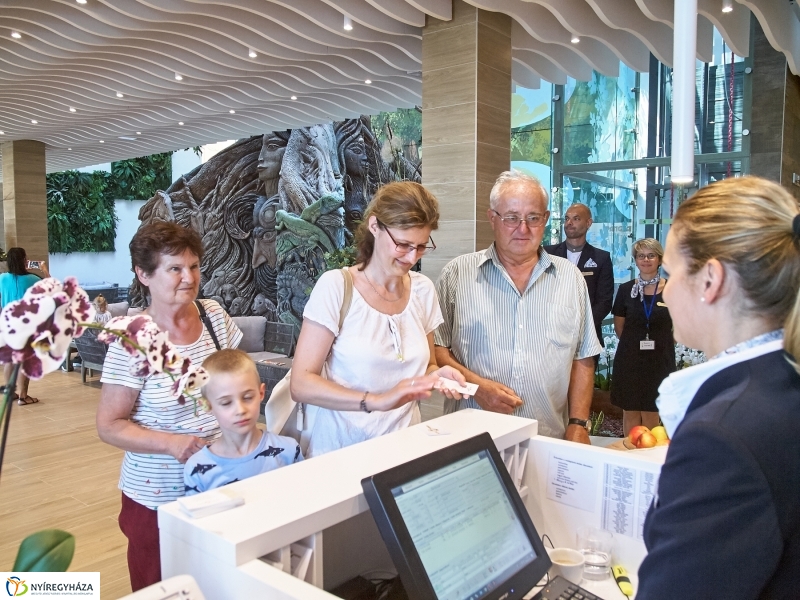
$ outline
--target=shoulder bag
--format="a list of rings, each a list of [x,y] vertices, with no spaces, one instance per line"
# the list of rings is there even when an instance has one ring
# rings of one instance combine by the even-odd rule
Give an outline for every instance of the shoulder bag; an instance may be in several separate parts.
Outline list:
[[[268,432],[291,437],[298,441],[304,454],[307,450],[314,424],[315,407],[292,401],[290,393],[290,385],[291,369],[274,387],[265,406],[265,415]],[[352,300],[353,288],[352,274],[345,268],[340,270],[344,280],[344,294],[339,316],[339,333],[349,311]],[[323,377],[326,371],[323,366]]]

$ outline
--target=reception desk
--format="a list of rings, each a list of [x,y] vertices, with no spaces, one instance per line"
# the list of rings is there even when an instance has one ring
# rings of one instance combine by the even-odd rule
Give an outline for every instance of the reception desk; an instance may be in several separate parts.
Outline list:
[[[329,590],[360,574],[394,572],[392,562],[375,526],[360,485],[363,478],[487,431],[491,435],[540,535],[546,533],[555,545],[574,547],[576,529],[589,524],[615,532],[615,563],[623,564],[634,577],[646,551],[641,540],[641,524],[654,490],[667,448],[628,452],[580,445],[538,436],[536,421],[474,410],[464,410],[385,436],[230,485],[222,490],[243,497],[245,505],[200,519],[188,518],[174,502],[159,509],[162,573],[165,578],[180,574],[192,574],[208,600],[250,598],[332,600]],[[581,584],[606,599],[624,598],[611,579]]]

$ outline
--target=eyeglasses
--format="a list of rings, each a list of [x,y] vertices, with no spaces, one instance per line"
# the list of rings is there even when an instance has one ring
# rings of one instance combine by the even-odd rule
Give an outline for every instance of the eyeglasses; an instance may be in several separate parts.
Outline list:
[[[635,256],[636,260],[653,260],[657,258],[657,255],[653,253],[649,253],[651,254],[638,254]]]
[[[492,213],[493,211],[508,229],[516,229],[524,220],[527,224],[528,228],[535,228],[545,224],[545,215],[541,214],[531,214],[524,218],[514,215],[503,216],[498,212],[492,208]]]
[[[430,246],[422,244],[420,245],[415,245],[397,241],[385,225],[379,221],[377,221],[378,225],[386,232],[394,243],[396,247],[397,252],[403,254],[407,254],[414,250],[416,250],[417,255],[420,256],[433,251],[437,248],[431,236],[429,239],[431,244]]]

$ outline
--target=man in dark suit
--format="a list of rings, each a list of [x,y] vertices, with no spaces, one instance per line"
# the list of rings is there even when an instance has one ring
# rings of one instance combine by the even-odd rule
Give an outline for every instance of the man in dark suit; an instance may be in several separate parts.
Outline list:
[[[596,248],[586,242],[586,233],[593,223],[590,210],[586,205],[577,203],[569,207],[565,214],[564,229],[567,239],[560,244],[544,246],[545,251],[553,255],[568,259],[581,271],[587,284],[597,336],[602,346],[601,324],[612,308],[614,288],[613,268],[609,252]]]

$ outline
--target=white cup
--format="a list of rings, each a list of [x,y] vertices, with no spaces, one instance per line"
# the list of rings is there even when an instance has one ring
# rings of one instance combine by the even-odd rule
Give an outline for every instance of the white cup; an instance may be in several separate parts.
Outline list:
[[[559,575],[572,583],[579,584],[582,578],[585,560],[582,554],[576,550],[568,548],[561,548],[549,549],[548,547],[547,551],[551,560],[552,564],[550,571],[551,576],[554,577]]]

